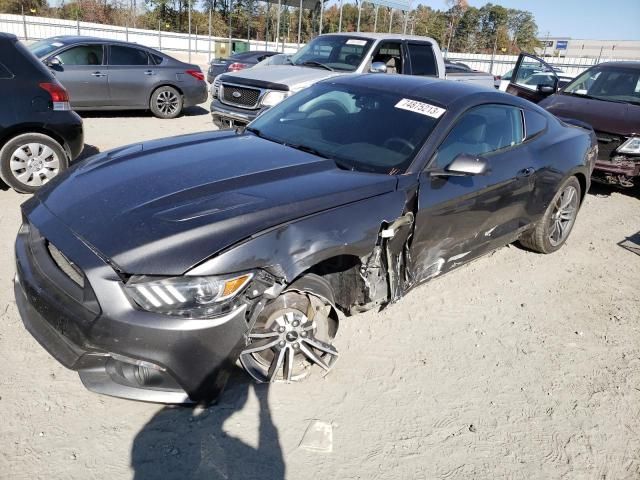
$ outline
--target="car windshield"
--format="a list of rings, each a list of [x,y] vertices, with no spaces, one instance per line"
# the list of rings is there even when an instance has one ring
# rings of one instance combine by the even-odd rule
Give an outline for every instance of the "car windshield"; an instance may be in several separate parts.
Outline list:
[[[320,83],[297,94],[267,111],[250,124],[247,130],[263,138],[334,160],[339,167],[351,170],[389,174],[399,174],[405,171],[445,110],[421,100],[406,98],[401,95],[357,86]]]
[[[636,104],[640,104],[640,70],[621,67],[611,67],[605,66],[603,67],[590,69],[580,75],[565,87],[562,93],[587,97],[605,101],[622,102]]]
[[[56,50],[65,45],[64,43],[56,40],[47,39],[41,40],[31,44],[27,47],[36,57],[41,58]]]
[[[341,35],[328,35],[317,37],[289,58],[292,64],[302,66],[316,66],[320,68],[325,68],[329,70],[344,71],[355,71],[362,62],[370,47],[373,42],[372,40],[358,37],[352,37]]]

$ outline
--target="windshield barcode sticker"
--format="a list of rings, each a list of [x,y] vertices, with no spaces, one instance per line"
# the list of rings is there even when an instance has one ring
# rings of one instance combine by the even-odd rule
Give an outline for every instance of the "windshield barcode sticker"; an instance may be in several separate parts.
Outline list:
[[[346,41],[346,45],[353,45],[362,46],[366,45],[367,41],[365,40],[354,39],[350,39]]]
[[[396,109],[397,108],[406,110],[428,116],[434,118],[440,118],[447,110],[436,106],[421,102],[404,98],[395,105]]]

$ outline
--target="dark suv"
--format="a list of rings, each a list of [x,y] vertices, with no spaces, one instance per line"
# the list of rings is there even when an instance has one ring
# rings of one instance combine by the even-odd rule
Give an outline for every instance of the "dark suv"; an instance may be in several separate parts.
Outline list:
[[[79,155],[83,148],[83,127],[81,118],[71,110],[68,93],[46,68],[12,34],[0,33],[0,88],[3,100],[0,110],[0,177],[7,185],[20,192],[32,193],[68,167],[69,163]]]

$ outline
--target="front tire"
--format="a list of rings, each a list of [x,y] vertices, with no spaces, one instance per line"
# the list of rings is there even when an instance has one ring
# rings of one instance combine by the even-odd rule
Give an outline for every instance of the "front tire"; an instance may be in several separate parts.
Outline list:
[[[564,245],[574,225],[580,205],[581,193],[581,187],[577,178],[573,176],[563,182],[541,219],[531,231],[524,233],[518,241],[524,246],[537,252],[547,254],[555,252]]]
[[[247,373],[260,383],[272,383],[278,381],[292,382],[305,379],[314,368],[328,373],[337,361],[338,353],[332,342],[337,332],[338,322],[337,312],[330,301],[318,291],[289,289],[284,291],[280,296],[265,306],[248,335],[247,343],[240,355],[240,361]],[[308,275],[313,281],[327,283],[320,276]]]
[[[33,193],[68,167],[68,159],[64,149],[58,142],[46,135],[38,133],[25,133],[12,138],[0,150],[0,177],[5,183],[18,192],[23,193]]]
[[[170,119],[175,118],[181,113],[183,106],[183,97],[178,90],[170,86],[164,86],[156,89],[151,96],[150,103],[150,109],[155,116],[162,119]]]

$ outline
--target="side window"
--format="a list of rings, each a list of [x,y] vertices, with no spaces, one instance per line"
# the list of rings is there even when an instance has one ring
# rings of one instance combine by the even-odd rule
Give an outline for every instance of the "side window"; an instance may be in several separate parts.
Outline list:
[[[547,125],[547,121],[545,117],[539,113],[527,110],[524,110],[525,126],[525,130],[526,139],[532,138],[545,129]]]
[[[0,79],[9,79],[13,78],[13,75],[10,70],[1,63],[0,64]]]
[[[79,66],[96,65],[103,65],[103,49],[102,45],[80,45],[68,49],[60,53],[56,56],[63,65],[75,65]]]
[[[146,65],[150,63],[148,55],[146,51],[140,49],[114,45],[110,45],[110,50],[109,65],[125,66]]]
[[[149,54],[153,60],[153,63],[157,64],[155,65],[160,65],[163,61],[164,60],[162,56],[155,54],[151,53]]]
[[[430,44],[420,43],[408,43],[408,50],[412,68],[412,74],[422,76],[438,76],[436,61],[432,47]]]
[[[432,167],[442,169],[449,165],[457,155],[464,153],[474,155],[483,155],[522,143],[524,138],[524,133],[521,109],[504,105],[483,105],[470,110],[461,117],[438,149]]]
[[[387,67],[387,73],[393,74],[398,73],[404,73],[403,62],[401,50],[401,42],[381,42],[372,58],[372,63],[377,62],[385,63]]]
[[[555,73],[546,65],[537,59],[531,57],[525,56],[522,60],[514,78],[511,79],[511,82],[518,85],[526,88],[530,90],[535,90],[538,85],[546,85],[553,86],[555,79]]]

